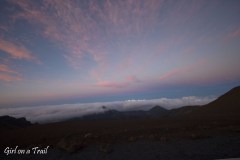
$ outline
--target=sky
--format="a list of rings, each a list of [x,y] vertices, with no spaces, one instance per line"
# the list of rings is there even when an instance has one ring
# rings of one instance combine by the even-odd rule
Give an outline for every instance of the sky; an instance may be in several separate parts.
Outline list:
[[[0,103],[1,113],[6,108],[16,107],[43,106],[47,108],[51,105],[56,106],[67,104],[72,104],[106,102],[123,102],[129,100],[149,100],[165,98],[174,99],[182,99],[182,97],[217,97],[234,87],[240,85],[240,4],[240,0],[104,0],[41,0],[37,1],[27,0],[0,0]]]

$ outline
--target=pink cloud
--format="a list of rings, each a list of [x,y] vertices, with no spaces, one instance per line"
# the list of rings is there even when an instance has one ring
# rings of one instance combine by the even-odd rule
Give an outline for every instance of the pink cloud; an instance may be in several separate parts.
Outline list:
[[[22,80],[22,78],[18,76],[14,76],[7,74],[1,74],[0,72],[0,80],[7,82],[17,81]]]
[[[8,54],[13,58],[20,59],[29,60],[33,60],[35,59],[30,52],[31,51],[29,51],[24,47],[20,45],[18,45],[3,39],[4,38],[0,37],[0,50]]]
[[[240,27],[236,27],[238,28],[233,29],[226,34],[224,35],[223,40],[224,43],[227,44],[231,42],[233,40],[240,37]]]
[[[101,87],[116,88],[123,88],[128,86],[129,84],[126,82],[114,82],[104,81],[100,81],[102,82],[99,82],[98,81],[97,86]]]
[[[2,81],[9,82],[22,80],[22,79],[17,71],[13,70],[14,69],[8,68],[10,67],[4,64],[0,64],[0,81]]]
[[[34,57],[30,51],[23,46],[19,44],[14,43],[4,39],[4,38],[0,36],[0,51],[2,51],[10,56],[10,58],[0,58],[2,64],[0,64],[0,80],[3,81],[7,82],[16,81],[22,80],[22,79],[19,73],[15,70],[11,69],[11,66],[8,65],[12,63],[10,63],[12,59],[16,59],[23,60],[32,61],[36,62],[40,64],[41,63],[38,59]]]
[[[132,75],[126,77],[126,81],[130,83],[137,82],[141,82],[141,80],[139,80],[136,76]]]
[[[0,30],[7,31],[10,29],[8,27],[4,25],[0,25]]]
[[[167,80],[171,78],[179,75],[183,75],[187,73],[190,73],[197,69],[202,67],[205,63],[206,64],[207,61],[205,60],[199,60],[198,62],[191,64],[187,66],[183,66],[181,67],[175,68],[165,73],[161,76],[160,76],[159,80]]]
[[[24,19],[35,25],[42,30],[42,35],[57,43],[60,43],[67,51],[64,56],[71,66],[78,69],[85,68],[84,57],[90,57],[95,62],[98,68],[106,66],[111,53],[108,52],[109,41],[112,41],[113,36],[118,37],[128,37],[131,35],[144,37],[153,27],[156,27],[158,17],[159,7],[161,7],[163,1],[158,0],[144,1],[134,1],[130,0],[124,1],[109,1],[111,0],[103,1],[102,5],[97,1],[90,1],[88,5],[84,9],[81,7],[75,7],[79,5],[77,1],[52,0],[50,1],[44,1],[41,8],[33,1],[13,1],[12,3],[17,4],[22,10],[14,17],[17,18]],[[106,29],[108,32],[102,32],[102,29]]]
[[[105,51],[103,47],[102,47],[105,41],[104,38],[99,31],[100,31],[99,26],[96,21],[90,18],[87,14],[85,10],[80,7],[75,7],[78,5],[76,1],[69,1],[53,0],[44,2],[42,7],[38,7],[36,3],[32,1],[14,1],[15,4],[22,8],[22,12],[18,13],[14,18],[24,19],[35,25],[39,28],[41,28],[42,35],[50,39],[56,43],[60,43],[63,48],[67,51],[64,56],[68,62],[73,68],[78,69],[83,68],[84,64],[85,57],[89,57],[99,65],[103,65],[105,62]],[[49,9],[55,11],[53,12],[49,11]]]
[[[124,88],[129,86],[135,83],[139,83],[141,82],[136,76],[130,75],[131,76],[127,76],[124,81],[120,82],[115,82],[105,81],[101,81],[97,83],[97,86],[101,87],[114,88]]]
[[[163,80],[168,79],[178,74],[181,70],[181,69],[176,68],[174,69],[169,71],[165,73],[161,76],[160,75],[160,80]]]
[[[231,38],[236,38],[240,37],[240,27],[238,27],[238,28],[228,34],[228,37]]]
[[[143,70],[147,71],[154,64],[158,63],[160,55],[173,46],[166,46],[162,44],[155,44],[150,48],[155,48],[150,53],[146,51],[145,57],[141,64],[142,65],[136,64],[136,53],[141,53],[144,47],[140,47],[152,31],[162,25],[163,22],[168,23],[177,19],[178,23],[184,24],[185,20],[199,11],[202,5],[202,2],[191,3],[189,8],[184,8],[187,2],[178,2],[169,16],[170,20],[162,18],[162,21],[159,21],[159,12],[162,8],[164,4],[164,0],[134,1],[135,0],[116,1],[107,0],[100,4],[98,1],[90,1],[85,7],[75,7],[79,5],[77,1],[52,0],[50,1],[44,1],[41,8],[33,1],[12,1],[22,9],[15,17],[26,20],[40,28],[42,35],[57,43],[59,43],[65,50],[64,56],[66,60],[73,68],[78,69],[90,70],[90,74],[99,82],[107,73],[107,71],[113,71],[108,66],[116,54],[122,54],[116,65],[116,70],[120,71],[122,75],[127,74],[127,67],[137,72]],[[133,39],[137,40],[138,45],[130,48],[125,40],[131,40]],[[173,35],[174,44],[179,44],[182,39]],[[111,45],[119,47],[118,53],[113,53],[112,50]],[[102,86],[111,86],[112,83],[108,82],[109,83],[103,82]],[[86,63],[86,57],[90,59],[92,63]],[[187,53],[193,51],[188,49]]]
[[[17,72],[11,69],[6,65],[2,64],[0,64],[0,72],[15,73],[13,74],[17,73]]]

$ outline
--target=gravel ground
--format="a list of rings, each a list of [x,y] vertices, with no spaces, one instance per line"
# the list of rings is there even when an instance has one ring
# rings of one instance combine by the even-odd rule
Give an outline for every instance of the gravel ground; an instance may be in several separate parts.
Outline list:
[[[36,160],[40,159],[51,160],[129,160],[147,160],[166,160],[179,160],[183,159],[186,160],[190,159],[192,160],[213,159],[236,158],[240,158],[240,135],[232,135],[230,136],[221,136],[202,139],[196,139],[192,140],[188,139],[182,139],[166,141],[158,141],[142,140],[134,142],[130,142],[114,144],[104,144],[92,145],[84,148],[78,152],[70,154],[60,150],[56,149],[50,148],[47,155],[11,155],[5,156],[2,151],[0,156],[0,160],[12,160],[21,159]]]

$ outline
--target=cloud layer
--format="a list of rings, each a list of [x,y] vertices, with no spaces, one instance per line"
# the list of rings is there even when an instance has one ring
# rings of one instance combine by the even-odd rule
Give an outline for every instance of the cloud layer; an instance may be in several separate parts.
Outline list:
[[[147,110],[155,106],[155,105],[159,105],[167,109],[171,109],[189,105],[203,105],[209,103],[217,98],[211,97],[202,97],[188,96],[190,97],[185,97],[174,99],[163,98],[159,99],[145,100],[129,100],[125,101],[105,102],[90,103],[80,104],[74,104],[52,105],[44,106],[30,107],[8,108],[1,108],[0,111],[1,115],[9,115],[15,117],[25,117],[32,122],[38,122],[42,123],[49,122],[54,122],[64,120],[69,118],[78,117],[85,115],[104,112],[101,106],[105,106],[109,109],[115,109],[120,111],[135,110]]]

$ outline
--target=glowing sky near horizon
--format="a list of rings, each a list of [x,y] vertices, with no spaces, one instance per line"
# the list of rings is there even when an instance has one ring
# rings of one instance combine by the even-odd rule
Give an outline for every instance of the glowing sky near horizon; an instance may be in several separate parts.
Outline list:
[[[218,95],[223,93],[232,87],[240,84],[240,0],[234,0],[117,0],[41,0],[37,1],[25,0],[0,0],[0,106],[18,106],[48,104],[61,104],[83,102],[111,101],[133,99],[151,99],[165,97],[199,96]]]

